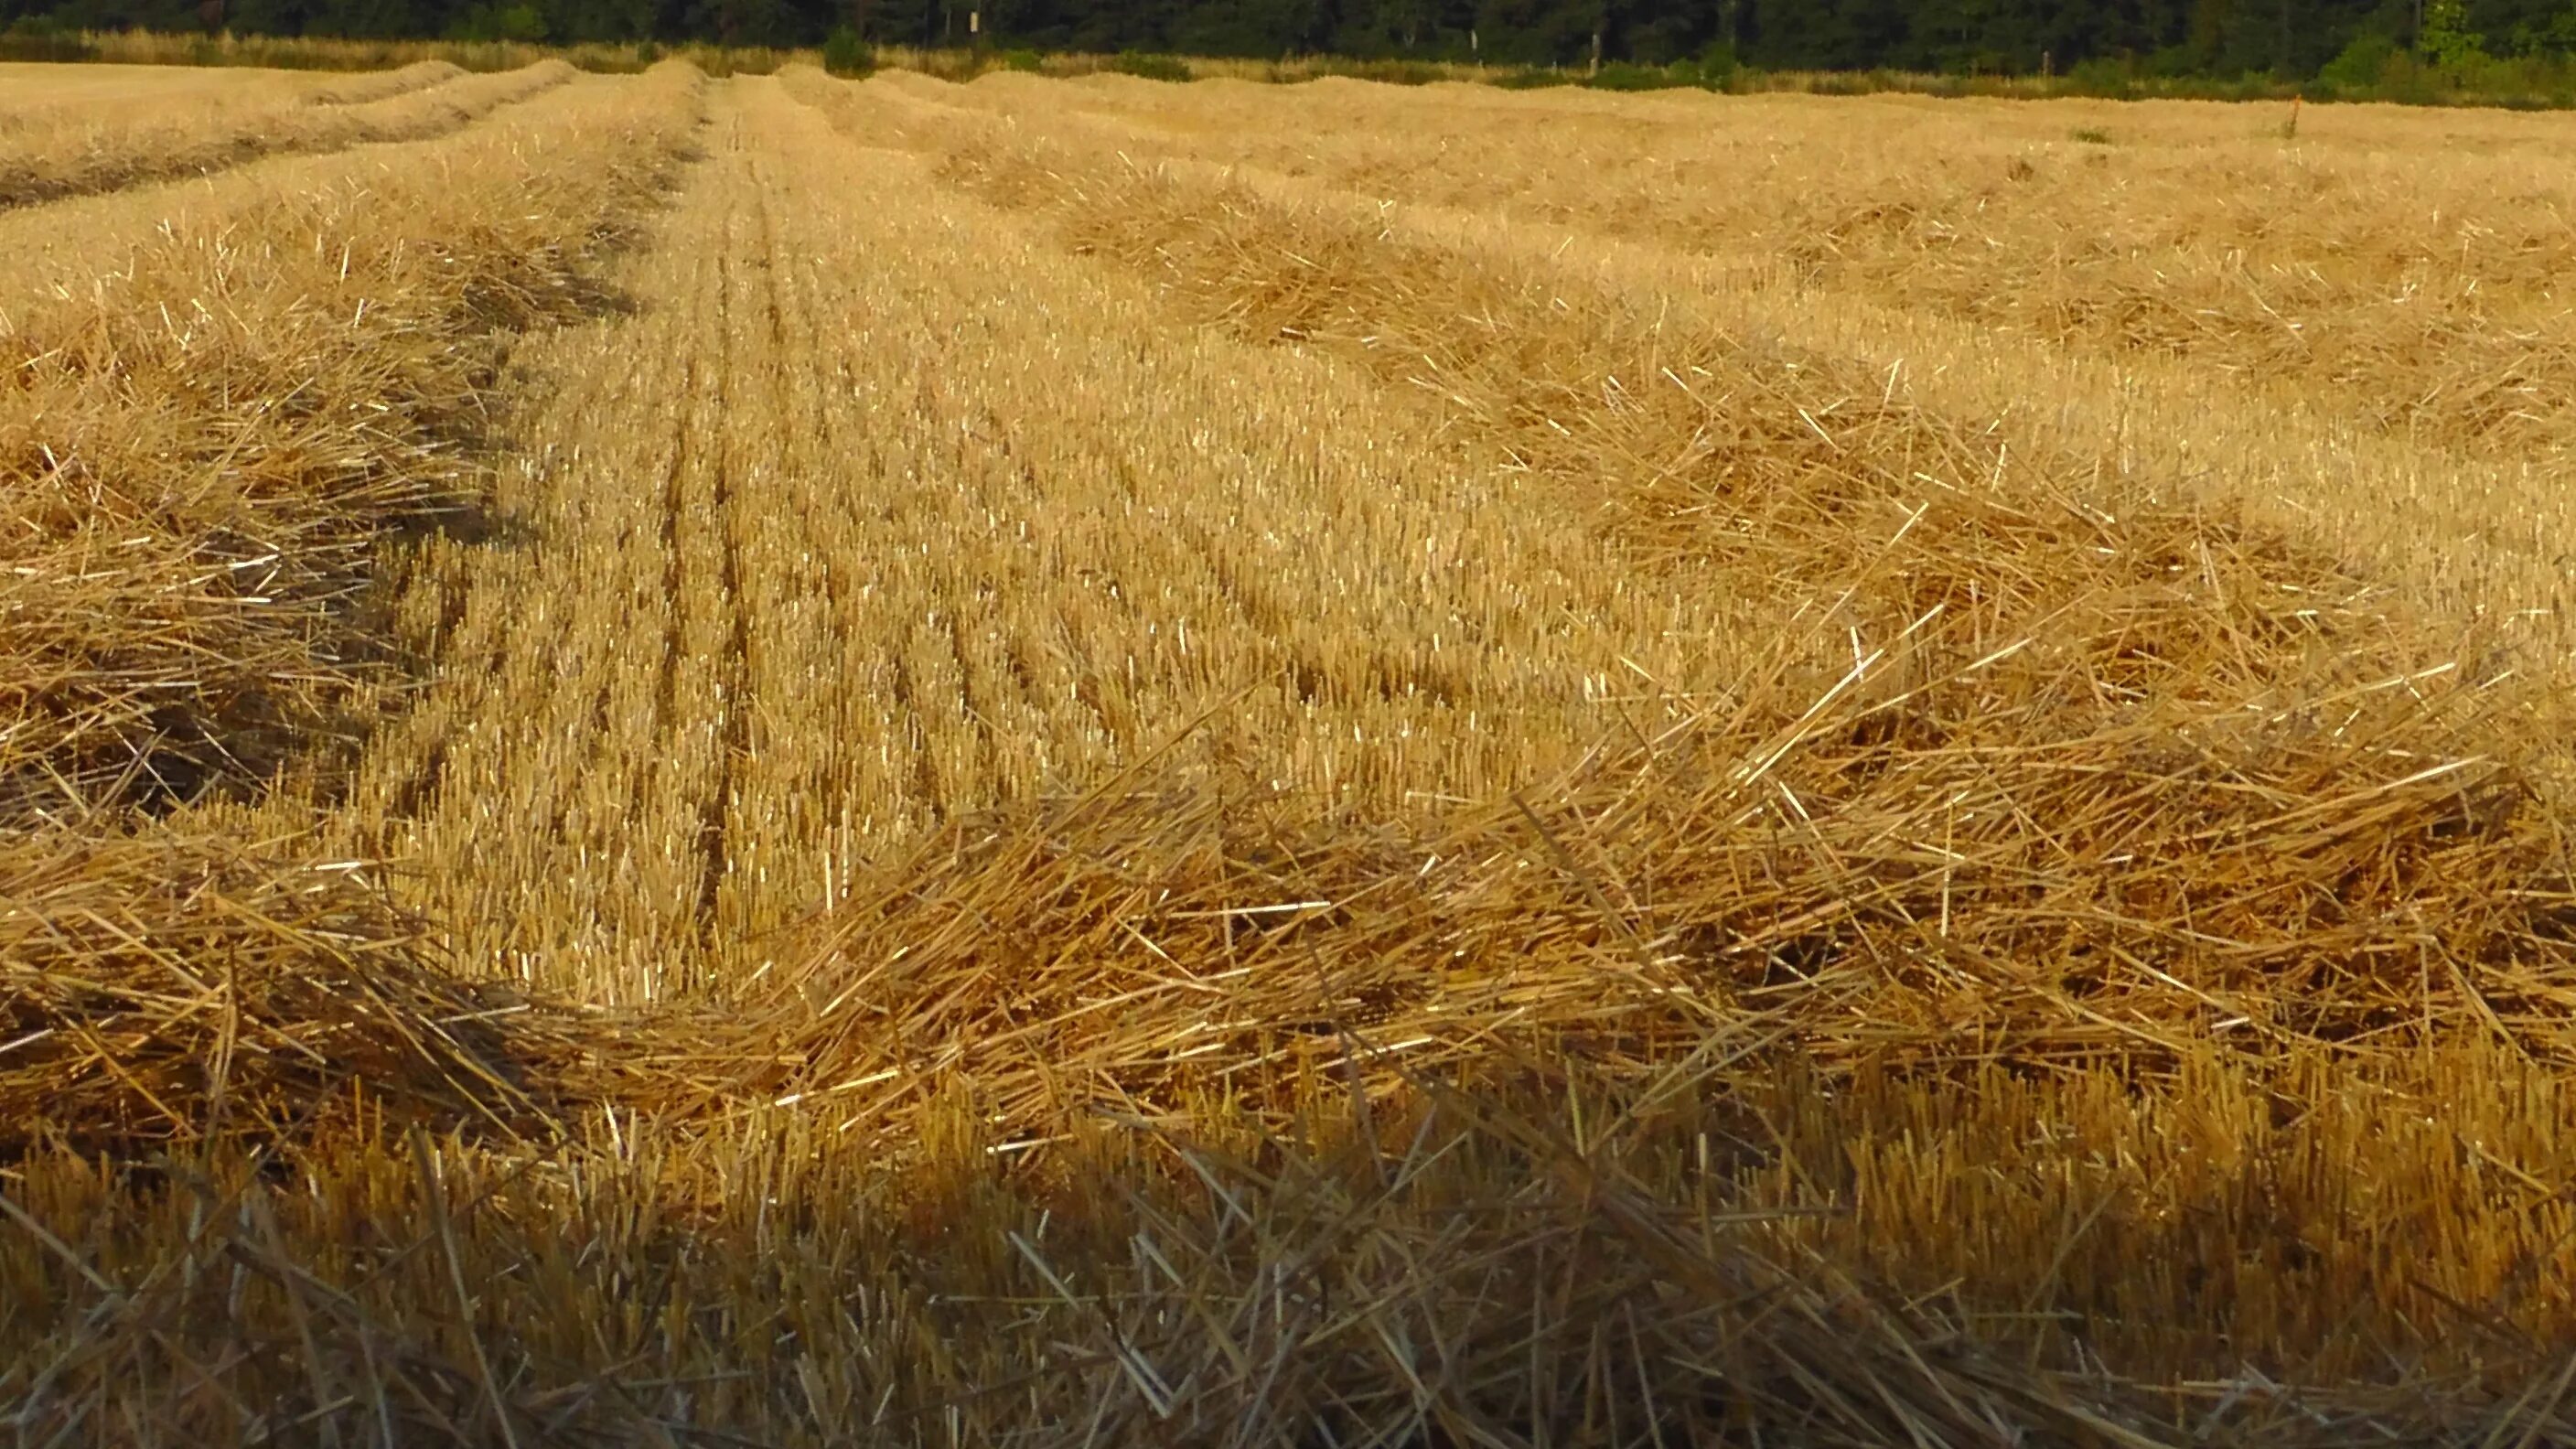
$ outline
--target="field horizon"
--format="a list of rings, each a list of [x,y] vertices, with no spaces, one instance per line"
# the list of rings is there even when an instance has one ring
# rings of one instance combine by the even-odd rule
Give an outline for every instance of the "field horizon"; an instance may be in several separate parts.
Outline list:
[[[592,73],[636,74],[667,58],[688,62],[713,77],[773,74],[792,66],[822,67],[846,79],[885,67],[962,83],[996,72],[1068,78],[1117,74],[1167,82],[1223,80],[1295,85],[1336,78],[1412,86],[1453,83],[1517,90],[1568,88],[1623,93],[1691,91],[1740,96],[1795,94],[1826,96],[1913,95],[1951,99],[2205,101],[2250,104],[2392,104],[2415,108],[2576,109],[2576,69],[2564,55],[2472,56],[2450,64],[2392,47],[2367,80],[2334,67],[2322,75],[2266,71],[2169,73],[2135,56],[2107,56],[2074,68],[1933,70],[1866,64],[1822,69],[1745,64],[1725,51],[1653,65],[1628,61],[1528,64],[1437,56],[1368,56],[1293,49],[1270,58],[1155,50],[1106,51],[1023,46],[1005,39],[931,45],[869,43],[843,26],[821,43],[738,43],[715,39],[573,40],[515,39],[492,34],[363,38],[325,34],[80,30],[40,23],[0,32],[0,70],[29,64],[371,72],[442,63],[477,72],[512,71],[555,59]]]

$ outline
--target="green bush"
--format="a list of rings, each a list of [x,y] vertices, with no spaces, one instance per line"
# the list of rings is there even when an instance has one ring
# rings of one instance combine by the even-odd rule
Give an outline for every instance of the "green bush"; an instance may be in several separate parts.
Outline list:
[[[1697,83],[1695,79],[1679,80],[1665,70],[1621,62],[1612,62],[1603,65],[1586,83],[1593,88],[1611,91],[1646,91],[1664,89]]]
[[[1536,67],[1525,67],[1520,69],[1494,74],[1490,83],[1499,88],[1517,90],[1538,89],[1574,84],[1575,77],[1556,69]]]
[[[1337,68],[1337,73],[1386,84],[1405,85],[1426,85],[1448,78],[1439,65],[1418,61],[1392,60],[1358,62],[1345,69]]]
[[[2320,70],[2318,79],[2339,93],[2366,93],[2378,87],[2390,62],[2404,59],[2396,43],[2390,36],[2374,31],[2364,31],[2353,38],[2338,55]]]
[[[853,78],[863,77],[873,72],[876,66],[873,50],[855,30],[845,25],[834,29],[827,37],[821,51],[821,58],[824,69],[834,76]]]
[[[1172,56],[1128,51],[1115,56],[1109,67],[1113,72],[1151,80],[1170,82],[1186,82],[1194,78],[1184,62]]]
[[[2323,67],[2310,94],[2319,99],[2376,100],[2406,104],[2431,104],[2439,100],[2441,77],[2386,34],[2366,33],[2356,36],[2336,58]]]
[[[2092,57],[2075,65],[2067,73],[2068,89],[2076,94],[2105,99],[2129,99],[2136,93],[2136,86],[2129,61],[2123,57]]]
[[[1002,52],[999,58],[1003,69],[1016,72],[1036,73],[1042,71],[1042,59],[1038,52],[1028,49],[1012,49]]]
[[[97,49],[76,32],[45,16],[21,16],[0,33],[0,60],[48,62],[92,61],[98,54]]]

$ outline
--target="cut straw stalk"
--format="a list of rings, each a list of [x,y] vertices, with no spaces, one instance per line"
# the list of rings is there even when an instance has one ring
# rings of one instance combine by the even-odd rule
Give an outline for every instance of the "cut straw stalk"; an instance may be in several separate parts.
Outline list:
[[[1693,1109],[1712,1085],[1687,1068],[1628,1102],[1576,1080],[1553,1094],[1431,1094],[1429,1104],[1327,1110],[1298,1132],[1225,1149],[1158,1132],[1088,1134],[1034,1175],[1023,1157],[939,1152],[935,1172],[890,1176],[808,1118],[679,1136],[649,1119],[603,1118],[548,1160],[370,1138],[323,1138],[290,1181],[221,1154],[176,1159],[169,1191],[138,1193],[63,1155],[28,1161],[0,1195],[0,1278],[20,1310],[0,1325],[0,1390],[35,1428],[57,1429],[109,1411],[153,1440],[248,1441],[279,1419],[379,1441],[674,1437],[705,1426],[758,1444],[923,1437],[1033,1446],[1168,1443],[1177,1434],[1253,1443],[1401,1442],[1432,1427],[1608,1443],[1713,1442],[1732,1436],[1815,1444],[2236,1445],[2545,1442],[2568,1431],[2558,1369],[2502,1393],[2420,1372],[2321,1388],[2277,1362],[2164,1389],[2115,1377],[2093,1359],[2059,1370],[1981,1347],[2012,1327],[1943,1291],[1891,1294],[1796,1237],[1848,1214],[1741,1205],[1711,1184],[1709,1158],[1757,1152]],[[2103,1253],[2037,1233],[2065,1270],[2088,1272],[2151,1219],[2094,1200],[2067,1221],[2111,1242]],[[966,1110],[932,1124],[935,1145],[960,1148],[980,1135]]]

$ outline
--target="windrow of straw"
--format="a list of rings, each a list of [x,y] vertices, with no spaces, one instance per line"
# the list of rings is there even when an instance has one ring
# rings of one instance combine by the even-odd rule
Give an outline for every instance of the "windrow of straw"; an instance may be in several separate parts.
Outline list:
[[[121,1164],[248,1143],[263,1149],[328,1140],[360,1123],[372,1135],[418,1127],[510,1142],[553,1138],[564,1119],[601,1105],[689,1113],[731,1103],[744,1070],[740,1029],[682,1008],[648,1019],[591,1013],[454,975],[427,923],[395,907],[375,862],[315,859],[284,841],[250,846],[212,835],[144,825],[122,831],[0,831],[0,1162],[62,1148]]]
[[[1990,219],[1985,198],[1971,195],[1929,212],[1901,203],[1869,203],[1825,219],[1781,254],[1798,277],[2086,348],[2179,357],[2263,384],[2283,381],[2325,390],[2370,425],[2424,444],[2504,457],[2567,453],[2576,443],[2576,332],[2546,281],[2516,291],[2450,257],[2429,265],[2409,259],[2387,271],[2285,256],[2278,243],[2257,256],[2197,239],[2158,246],[2088,228],[2072,204],[2015,206]],[[2565,255],[2566,239],[2545,254]]]
[[[1939,120],[1866,102],[1826,140],[1768,102],[1595,97],[1493,99],[1352,89],[1325,108],[1265,89],[1215,87],[1145,104],[1118,81],[1076,92],[1081,116],[1131,155],[1185,158],[1303,177],[1345,190],[1634,238],[1748,265],[1777,285],[1843,291],[2090,349],[2186,359],[2263,384],[2290,382],[2376,427],[2430,444],[2507,457],[2576,446],[2576,338],[2557,285],[2576,258],[2568,187],[2518,155],[2432,154],[2398,137],[2396,154],[2359,158],[2202,133],[2183,145],[2071,146],[2001,112]],[[964,89],[899,78],[906,95],[1063,126],[1063,101],[1024,78],[998,77]],[[2379,144],[2385,136],[2376,117],[2346,122]],[[2148,122],[2124,116],[2112,122],[2126,139]],[[1552,111],[1549,125],[1527,127],[1530,110]]]
[[[426,139],[452,132],[485,115],[563,84],[577,74],[569,64],[554,59],[514,71],[458,78],[340,105],[307,105],[287,95],[253,100],[227,94],[175,105],[132,108],[105,120],[92,107],[58,108],[0,128],[0,207],[23,205],[204,174],[270,155],[329,151],[367,143]]]
[[[2146,724],[2067,738],[1958,726],[1983,688],[1931,688],[1895,706],[1854,691],[1794,718],[1784,697],[1613,757],[1578,781],[1412,831],[1359,829],[1254,798],[1155,794],[961,828],[865,882],[796,986],[818,1017],[796,1035],[797,1095],[834,1094],[845,1125],[904,1139],[930,1082],[971,1081],[1000,1131],[1041,1139],[1092,1113],[1181,1122],[1210,1100],[1285,1121],[1357,1050],[1373,1086],[1465,1074],[1506,1044],[1649,1072],[1749,1012],[1811,1064],[1842,1071],[1982,1063],[2157,1081],[2211,1048],[2260,1062],[2488,1035],[2550,1064],[2571,1060],[2569,897],[2510,777],[2491,765],[2385,758],[2398,744],[2459,747],[2408,705],[2353,700],[2342,739],[2293,740],[2273,719],[2236,738],[2192,736]],[[1991,682],[2033,704],[2038,671]]]
[[[434,59],[415,62],[392,70],[354,75],[335,80],[306,93],[307,105],[346,105],[361,104],[428,89],[448,83],[469,73],[450,61]]]
[[[486,1007],[423,963],[417,926],[398,917],[355,862],[310,866],[253,853],[219,840],[152,833],[83,835],[48,831],[0,835],[0,1145],[0,1156],[15,1158],[40,1142],[123,1153],[240,1132],[268,1141],[362,1104],[388,1121],[527,1120],[525,1093],[496,1072],[497,1051],[474,1037]]]
[[[170,233],[94,291],[15,318],[5,335],[15,366],[0,399],[0,845],[0,1112],[9,1145],[46,1137],[103,1147],[251,1131],[362,1103],[387,1115],[524,1120],[527,1095],[492,1064],[470,999],[433,973],[417,926],[389,907],[359,862],[309,861],[295,841],[244,849],[135,823],[134,811],[261,785],[292,755],[326,745],[381,674],[361,603],[377,545],[393,530],[473,505],[473,463],[459,451],[499,354],[501,331],[577,316],[592,302],[582,269],[655,195],[694,128],[700,76],[677,66],[526,136],[502,131],[455,144],[437,170],[387,174]]]

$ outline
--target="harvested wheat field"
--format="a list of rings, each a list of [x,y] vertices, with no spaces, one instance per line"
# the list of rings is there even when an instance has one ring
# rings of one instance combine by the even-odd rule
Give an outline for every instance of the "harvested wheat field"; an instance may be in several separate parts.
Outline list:
[[[223,169],[150,140],[1,117],[0,795],[0,1410],[26,1443],[2537,1446],[2576,1434],[2576,883],[2570,872],[2568,468],[2576,456],[2576,149],[2564,118],[2382,110],[1774,98],[915,76],[709,78],[674,62],[639,77],[450,73],[175,88]]]

